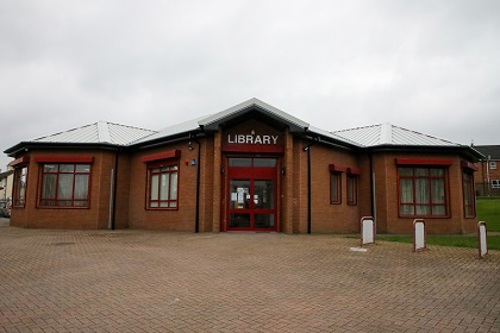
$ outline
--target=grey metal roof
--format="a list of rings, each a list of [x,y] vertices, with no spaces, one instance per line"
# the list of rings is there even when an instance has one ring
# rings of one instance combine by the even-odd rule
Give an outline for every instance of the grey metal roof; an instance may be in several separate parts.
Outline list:
[[[371,147],[392,145],[397,146],[424,146],[447,147],[467,147],[456,143],[386,123],[377,125],[354,128],[330,132],[311,126],[307,123],[291,115],[257,99],[253,98],[242,103],[219,112],[180,123],[158,131],[128,126],[102,121],[46,136],[27,142],[22,143],[7,150],[6,153],[11,153],[24,144],[31,142],[36,143],[50,143],[101,144],[105,143],[122,146],[137,145],[157,140],[170,139],[189,134],[203,129],[210,130],[217,130],[218,126],[241,116],[250,111],[257,110],[270,120],[280,122],[289,126],[292,131],[307,134],[315,134],[327,140],[331,140],[348,145],[362,147]]]
[[[157,132],[151,130],[123,125],[104,121],[100,121],[95,123],[46,136],[32,140],[32,142],[47,143],[90,143],[88,144],[107,143],[117,145],[126,145],[138,139],[152,134]]]
[[[340,136],[333,132],[329,132],[313,126],[310,126],[308,130],[312,133],[321,135],[322,136],[328,138],[333,139],[337,141],[343,142],[356,146],[361,146],[360,144],[350,139]]]
[[[174,136],[178,134],[186,133],[195,131],[200,128],[199,121],[207,117],[205,116],[202,117],[186,121],[179,124],[174,125],[167,127],[148,136],[146,136],[137,140],[130,142],[130,144],[137,144],[151,141],[163,138],[166,138]]]
[[[144,137],[132,143],[137,144],[143,143],[164,138],[172,137],[179,134],[193,132],[197,130],[206,129],[212,127],[216,129],[218,123],[237,117],[253,108],[257,108],[262,112],[291,125],[295,126],[304,130],[308,128],[309,124],[256,98],[253,98],[237,105],[216,113],[183,122],[182,123],[167,127],[150,136]],[[337,139],[342,140],[342,138]]]
[[[282,121],[296,126],[302,129],[307,129],[309,126],[309,124],[285,112],[262,101],[256,98],[251,99],[246,101],[222,111],[207,117],[199,121],[199,125],[206,127],[225,119],[236,117],[240,114],[246,111],[251,108],[256,108],[260,109],[269,114]]]
[[[386,123],[382,124],[336,131],[333,133],[345,139],[353,141],[361,146],[368,147],[385,145],[420,146],[437,146],[460,147],[461,145],[447,140],[441,139],[428,135]]]

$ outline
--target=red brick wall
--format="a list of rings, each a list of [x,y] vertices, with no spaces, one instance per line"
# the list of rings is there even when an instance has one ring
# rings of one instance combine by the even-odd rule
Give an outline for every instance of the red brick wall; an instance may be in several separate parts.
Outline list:
[[[475,218],[464,218],[463,197],[461,157],[454,155],[437,155],[378,153],[373,156],[373,162],[376,181],[376,216],[377,228],[379,233],[412,233],[412,228],[413,218],[400,218],[398,215],[399,208],[398,203],[399,198],[397,172],[397,166],[394,159],[403,157],[414,158],[431,158],[448,159],[453,162],[448,171],[449,177],[449,191],[448,193],[450,216],[449,218],[425,218],[427,233],[463,233],[475,231]]]
[[[192,150],[188,149],[188,140],[130,153],[119,152],[117,161],[118,169],[115,214],[115,227],[194,232],[195,228],[197,166],[200,166],[200,194],[199,219],[201,232],[218,232],[224,228],[225,213],[221,213],[224,175],[220,173],[225,156],[222,152],[224,137],[220,131],[201,140],[200,160],[198,160],[198,145],[192,140]],[[398,190],[396,157],[449,159],[453,162],[449,169],[449,218],[427,218],[427,231],[431,233],[454,233],[475,232],[475,218],[464,218],[463,205],[461,157],[453,155],[374,153],[370,160],[369,155],[316,143],[311,147],[312,183],[312,233],[359,233],[359,219],[365,215],[371,215],[372,205],[370,165],[375,175],[375,190],[376,222],[379,233],[411,233],[413,219],[398,217]],[[88,150],[76,151],[52,150],[35,150],[28,152],[31,158],[28,171],[27,203],[25,208],[13,208],[11,224],[15,226],[55,228],[100,229],[108,227],[111,183],[111,170],[115,167],[116,153],[111,151]],[[280,132],[265,125],[259,128],[259,123],[254,120],[229,129],[223,133],[252,130],[279,133],[283,152],[280,156],[279,171],[282,166],[286,168],[286,173],[277,175],[280,192],[278,199],[279,231],[287,233],[307,233],[308,203],[307,152],[303,149],[309,143],[287,132]],[[89,209],[57,209],[37,208],[39,193],[40,164],[35,162],[36,156],[47,155],[66,156],[93,155],[91,182],[91,203]],[[180,149],[179,172],[178,210],[146,210],[147,165],[140,159],[147,155]],[[329,164],[359,169],[358,186],[358,203],[354,207],[347,204],[346,172],[342,172],[342,204],[330,204],[330,175]],[[197,165],[190,165],[193,159]]]
[[[175,231],[187,231],[191,232],[195,230],[196,177],[197,167],[191,165],[191,161],[197,158],[196,146],[197,145],[193,145],[196,149],[188,150],[188,140],[174,144],[171,144],[148,150],[136,152],[131,156],[130,165],[130,185],[128,207],[129,205],[129,227],[145,229]],[[181,150],[181,156],[179,161],[178,190],[178,210],[146,210],[147,164],[141,161],[141,158],[147,155],[160,153],[169,151],[172,150]]]
[[[358,194],[362,193],[364,197],[358,198],[358,205],[348,205],[347,200],[347,176],[346,172],[341,172],[341,204],[330,204],[330,176],[329,163],[338,166],[360,169],[360,164],[356,155],[351,151],[336,149],[318,144],[311,147],[312,173],[312,233],[350,233],[359,232],[359,221],[362,215],[370,215],[370,210],[364,201],[366,192],[369,192],[369,183],[366,182],[366,175],[369,174],[369,170],[361,170],[361,176],[358,182]],[[306,159],[306,152],[303,152],[301,157]],[[307,203],[307,196],[302,198]],[[307,195],[307,191],[303,194]]]
[[[215,170],[219,171],[221,170],[214,165],[214,142],[213,138],[208,138],[200,140],[201,148],[201,161],[197,161],[200,163],[200,232],[210,232],[214,231],[213,226],[213,217],[214,209],[219,209],[217,205],[215,204],[216,200],[214,197],[212,192],[214,187],[214,177],[213,177]]]
[[[115,229],[121,229],[128,228],[129,224],[129,202],[130,180],[131,182],[130,173],[130,155],[127,153],[119,153],[118,157],[116,185],[115,212]]]
[[[110,173],[113,166],[114,158],[114,152],[91,150],[86,150],[81,152],[58,150],[37,150],[29,152],[30,160],[28,167],[28,181],[25,208],[13,208],[11,220],[11,225],[24,227],[43,228],[84,229],[100,229],[107,228],[108,224],[110,189]],[[92,164],[90,196],[90,208],[38,208],[37,205],[39,198],[40,186],[41,182],[40,175],[40,163],[35,162],[36,157],[46,155],[68,157],[77,157],[83,155],[93,156],[94,159]]]

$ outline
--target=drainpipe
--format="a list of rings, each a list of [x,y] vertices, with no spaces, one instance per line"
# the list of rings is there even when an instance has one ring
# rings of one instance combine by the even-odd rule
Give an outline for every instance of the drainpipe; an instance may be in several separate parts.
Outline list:
[[[110,214],[109,219],[108,228],[112,230],[115,230],[115,226],[116,204],[116,198],[117,186],[118,162],[119,150],[117,150],[115,154],[114,166],[112,170],[112,177],[110,205]]]
[[[319,139],[314,137],[314,141],[309,144],[302,149],[307,152],[307,182],[308,180],[307,189],[307,196],[308,200],[307,213],[307,233],[310,234],[312,233],[312,181],[311,158],[311,148]]]
[[[373,156],[371,153],[369,155],[370,177],[371,201],[370,199],[371,205],[371,215],[374,219],[375,223],[375,225],[377,220],[376,217],[376,200],[375,179],[375,174],[373,170]]]
[[[197,145],[197,168],[196,189],[196,198],[195,219],[195,233],[199,233],[200,225],[200,168],[201,162],[200,164],[201,152],[201,143],[197,140],[195,136],[194,135],[192,139]]]
[[[489,166],[491,158],[491,155],[488,155],[487,158],[486,166],[487,182],[487,195],[490,196],[491,194],[490,176],[490,171]]]

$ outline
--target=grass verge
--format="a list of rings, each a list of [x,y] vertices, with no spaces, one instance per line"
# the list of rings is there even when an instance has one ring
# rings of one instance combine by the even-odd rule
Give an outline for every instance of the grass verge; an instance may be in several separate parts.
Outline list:
[[[460,247],[474,248],[478,248],[478,242],[477,235],[430,235],[426,235],[427,245],[453,246]],[[407,243],[412,243],[413,240],[412,236],[390,235],[384,235],[378,234],[376,237],[377,240],[388,241],[393,241]],[[488,235],[488,250],[500,250],[500,235]]]
[[[500,232],[500,197],[490,197],[492,198],[485,197],[481,197],[476,199],[477,220],[486,222],[488,232]]]
[[[500,250],[500,235],[496,234],[500,232],[500,197],[480,197],[476,199],[477,220],[486,222],[488,234],[488,249],[493,250]],[[427,234],[427,245],[454,246],[472,248],[477,248],[478,244],[477,235],[431,235]],[[382,240],[409,243],[413,242],[412,236],[390,235],[377,234],[377,240]]]

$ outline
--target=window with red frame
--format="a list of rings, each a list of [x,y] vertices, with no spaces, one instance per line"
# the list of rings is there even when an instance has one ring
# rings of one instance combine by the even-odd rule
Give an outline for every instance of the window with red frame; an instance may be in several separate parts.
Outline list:
[[[148,166],[149,180],[149,193],[147,203],[147,208],[152,209],[177,209],[178,205],[178,162],[166,164],[152,164]]]
[[[13,207],[25,208],[26,196],[27,174],[28,170],[27,165],[23,165],[25,166],[16,167],[14,171],[14,181],[13,198],[12,203]]]
[[[432,167],[399,167],[399,212],[401,216],[405,216],[412,217],[417,216],[421,217],[426,216],[438,216],[443,217],[448,216],[448,205],[447,190],[448,176],[446,168]]]
[[[333,204],[339,204],[342,202],[341,189],[341,172],[336,172],[332,171],[330,174],[330,203]]]
[[[59,207],[64,208],[68,207],[89,208],[89,189],[91,170],[91,164],[61,163],[63,164],[50,163],[41,165],[42,171],[42,178],[40,200],[40,207]]]
[[[348,205],[356,205],[357,203],[357,176],[355,175],[351,174],[347,175],[347,200]]]
[[[474,177],[472,172],[469,172],[464,169],[463,174],[463,191],[464,213],[465,218],[474,218],[476,215],[475,204],[474,181]]]

